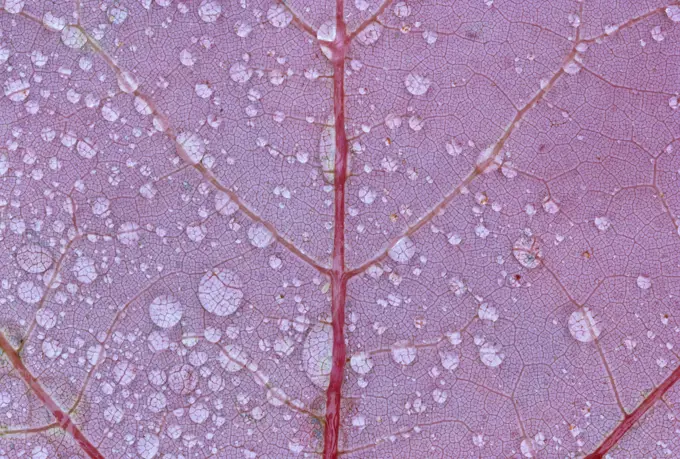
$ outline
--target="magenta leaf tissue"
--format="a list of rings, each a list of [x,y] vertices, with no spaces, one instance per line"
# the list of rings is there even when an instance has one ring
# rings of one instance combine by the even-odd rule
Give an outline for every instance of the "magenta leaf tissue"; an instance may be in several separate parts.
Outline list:
[[[562,458],[680,458],[680,23],[678,0],[97,0],[0,0],[0,458]]]

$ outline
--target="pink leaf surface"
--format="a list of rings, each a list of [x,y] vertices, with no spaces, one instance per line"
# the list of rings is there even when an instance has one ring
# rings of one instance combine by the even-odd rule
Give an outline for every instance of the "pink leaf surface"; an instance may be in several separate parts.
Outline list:
[[[36,1],[0,0],[0,382],[0,457],[279,458],[285,457],[416,458],[591,458],[680,457],[679,394],[680,184],[680,5],[677,1],[539,0],[420,1],[364,0]]]

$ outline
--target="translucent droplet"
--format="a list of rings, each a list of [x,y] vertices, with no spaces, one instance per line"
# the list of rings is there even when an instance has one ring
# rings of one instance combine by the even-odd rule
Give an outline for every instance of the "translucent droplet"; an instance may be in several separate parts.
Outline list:
[[[413,73],[409,73],[405,79],[405,84],[407,91],[411,94],[415,96],[420,96],[425,94],[428,90],[432,83],[430,79],[419,74]]]
[[[303,344],[302,357],[303,364],[306,374],[315,385],[323,389],[327,389],[330,379],[330,374],[332,367],[332,344],[333,336],[332,327],[328,324],[320,323],[313,326],[307,335]]]
[[[221,14],[222,10],[222,6],[218,1],[214,0],[202,0],[199,5],[198,10],[198,14],[201,20],[207,23],[212,23],[217,21]]]
[[[241,84],[246,83],[252,77],[253,71],[252,69],[247,67],[244,63],[240,62],[236,62],[230,67],[229,74],[231,79],[235,82]]]
[[[42,297],[43,293],[43,289],[31,281],[22,281],[17,287],[17,295],[21,301],[30,304],[35,304],[39,302]]]
[[[481,345],[479,352],[480,359],[484,365],[493,368],[498,367],[503,361],[505,357],[505,354],[501,352],[502,348],[501,344],[486,342]]]
[[[155,434],[147,433],[142,438],[138,440],[136,449],[138,453],[142,459],[151,459],[155,458],[159,450],[160,444],[159,438]]]
[[[95,266],[95,262],[91,258],[84,256],[80,256],[75,262],[72,268],[72,271],[78,281],[85,284],[89,284],[93,282],[98,276]]]
[[[221,269],[214,269],[203,276],[199,282],[198,289],[198,297],[201,304],[206,311],[221,317],[230,315],[236,312],[240,305],[243,299],[242,284],[238,276],[234,273],[230,271]]]
[[[131,222],[126,222],[121,224],[118,230],[117,238],[123,245],[127,245],[129,246],[137,244],[140,239],[140,235],[139,231],[140,227],[137,223]]]
[[[201,161],[205,153],[205,144],[201,138],[196,133],[190,132],[183,132],[177,135],[176,141],[178,145],[178,155],[191,164],[195,164]]]
[[[570,334],[577,340],[584,343],[593,341],[595,339],[601,334],[601,328],[597,320],[592,313],[586,306],[573,312],[569,317],[568,326]]]
[[[528,269],[535,269],[540,265],[540,261],[542,257],[542,252],[534,239],[526,236],[522,236],[517,240],[513,246],[513,254],[516,260],[524,267]]]
[[[155,298],[149,306],[149,311],[152,322],[159,327],[165,329],[174,327],[181,319],[183,315],[183,308],[180,302],[172,296],[168,295],[163,295]]]
[[[363,375],[367,374],[371,371],[374,366],[373,360],[368,353],[364,352],[360,352],[353,355],[350,360],[350,364],[352,369],[359,374]]]
[[[77,49],[82,48],[87,42],[87,37],[83,31],[79,27],[70,25],[64,27],[61,31],[61,40],[63,44],[70,48]]]
[[[357,35],[357,39],[361,45],[369,46],[377,42],[381,35],[382,34],[383,26],[375,22],[372,22]]]
[[[267,19],[274,27],[279,28],[284,28],[288,26],[292,20],[293,16],[287,8],[279,4],[270,6],[267,12]]]
[[[16,255],[16,259],[20,268],[30,274],[37,274],[45,272],[49,269],[53,262],[50,252],[46,249],[36,244],[27,244],[18,249]]]
[[[397,364],[404,365],[408,365],[412,364],[415,360],[417,355],[417,348],[409,342],[405,340],[401,340],[394,343],[391,347],[391,354],[392,358]]]
[[[251,245],[257,248],[265,248],[272,244],[275,239],[273,234],[261,223],[256,223],[248,229],[248,237],[250,241]]]
[[[651,288],[652,283],[650,278],[646,276],[641,275],[637,277],[636,282],[637,286],[641,289],[646,290],[650,288]]]
[[[405,263],[412,259],[416,252],[416,247],[412,240],[407,236],[405,236],[397,241],[388,251],[388,254],[391,259],[398,263],[404,264]]]

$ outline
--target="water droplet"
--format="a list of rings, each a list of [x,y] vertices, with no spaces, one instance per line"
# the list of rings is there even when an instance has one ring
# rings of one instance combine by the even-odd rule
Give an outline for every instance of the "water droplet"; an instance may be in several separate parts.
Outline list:
[[[172,296],[168,295],[163,295],[155,298],[149,306],[149,311],[152,322],[159,327],[165,329],[174,327],[181,319],[183,315],[183,308],[180,302]]]
[[[480,359],[484,365],[493,368],[498,367],[502,363],[505,358],[505,354],[501,352],[502,348],[501,344],[486,342],[481,345],[479,352]]]
[[[371,371],[374,366],[373,360],[369,354],[365,352],[360,352],[351,356],[350,362],[351,368],[357,373],[363,375],[367,374]]]
[[[138,453],[142,459],[153,459],[157,454],[160,446],[160,442],[159,437],[155,435],[150,433],[146,433],[142,438],[138,440],[136,449]]]
[[[359,197],[362,202],[367,205],[368,205],[372,204],[375,200],[377,196],[377,194],[375,191],[371,190],[367,187],[362,187],[359,191]]]
[[[4,10],[8,13],[12,14],[16,14],[20,13],[23,9],[25,2],[24,0],[5,0],[4,5]]]
[[[433,399],[436,403],[441,404],[445,403],[448,398],[448,393],[445,391],[438,388],[433,390],[432,395]]]
[[[233,344],[229,344],[223,347],[225,353],[221,353],[218,358],[223,368],[229,372],[237,372],[244,368],[248,363],[248,356],[244,350],[240,346]]]
[[[533,440],[525,438],[521,441],[520,449],[524,457],[529,458],[533,458],[534,456],[534,449]]]
[[[584,343],[593,341],[595,339],[601,334],[601,328],[597,320],[592,313],[586,306],[573,312],[569,317],[568,326],[570,334],[577,340]]]
[[[109,8],[107,12],[108,19],[111,24],[116,25],[120,25],[127,19],[128,15],[128,11],[123,7],[119,5],[114,5]]]
[[[657,42],[661,42],[665,39],[665,35],[664,35],[660,26],[656,26],[652,28],[651,33],[652,38]]]
[[[95,262],[91,258],[84,256],[80,256],[75,262],[72,268],[72,271],[78,281],[85,284],[89,284],[96,280],[98,276],[95,266]]]
[[[404,264],[405,263],[412,259],[416,252],[416,247],[412,240],[407,236],[405,236],[397,241],[388,251],[388,254],[391,259],[398,263]]]
[[[199,402],[193,405],[189,408],[189,416],[192,421],[197,424],[201,424],[207,420],[210,414],[209,410],[204,404]]]
[[[322,389],[326,389],[330,380],[330,374],[332,367],[332,344],[333,336],[332,327],[328,324],[320,323],[313,326],[307,335],[304,342],[302,352],[302,359],[304,368],[307,375],[314,384]]]
[[[391,347],[391,354],[392,358],[397,364],[404,365],[408,365],[412,364],[415,360],[417,355],[417,348],[409,342],[405,340],[401,340],[394,343]]]
[[[128,361],[124,360],[118,362],[113,369],[113,374],[115,382],[116,382],[122,386],[127,386],[131,384],[134,380],[136,378],[137,370],[136,366]]]
[[[146,199],[150,199],[149,200],[153,199],[156,195],[158,191],[152,182],[148,182],[140,187],[139,191],[140,195]]]
[[[50,338],[46,338],[41,345],[41,349],[43,353],[47,358],[51,359],[55,359],[59,357],[63,352],[63,348],[60,343]]]
[[[39,302],[42,296],[43,292],[42,288],[31,281],[22,281],[17,287],[17,295],[19,299],[26,303],[31,304],[35,304]]]
[[[117,76],[117,80],[119,88],[124,92],[129,94],[133,93],[137,90],[139,85],[137,81],[131,73],[127,71],[121,71]]]
[[[167,379],[169,387],[174,394],[183,395],[187,395],[193,392],[197,387],[199,378],[196,370],[191,366],[187,364],[177,364],[170,369],[168,379]]]
[[[140,227],[137,223],[131,222],[126,222],[120,225],[117,236],[118,241],[124,245],[128,245],[128,246],[136,244],[140,240],[140,236],[139,231]]]
[[[499,318],[499,313],[496,307],[490,306],[486,303],[482,303],[478,309],[478,317],[482,320],[488,320],[492,322],[496,322]]]
[[[405,84],[407,91],[411,94],[415,96],[419,96],[423,95],[427,92],[430,87],[432,83],[430,79],[419,74],[413,73],[409,73],[405,79]]]
[[[70,48],[74,49],[78,49],[83,47],[87,42],[87,37],[83,31],[79,27],[70,25],[64,27],[61,31],[61,40],[63,44]]]
[[[382,34],[383,26],[375,22],[372,22],[357,35],[357,39],[360,44],[366,46],[372,45],[377,42],[381,35]]]
[[[205,153],[205,145],[203,141],[196,133],[190,132],[183,132],[177,135],[176,141],[178,145],[178,155],[191,164],[197,164],[203,157]]]
[[[402,124],[402,118],[395,114],[388,114],[385,118],[385,124],[388,129],[395,130],[399,128]]]
[[[250,241],[251,245],[257,248],[265,248],[272,244],[275,239],[273,235],[263,224],[258,222],[251,226],[248,230],[248,237]]]
[[[200,83],[195,85],[195,92],[198,97],[204,99],[210,98],[213,93],[213,91],[208,83]]]
[[[411,8],[406,4],[408,3],[401,1],[403,2],[400,2],[396,3],[393,9],[393,13],[396,17],[400,18],[404,18],[408,17],[411,13]]]
[[[293,18],[292,14],[288,10],[287,8],[282,5],[271,5],[267,12],[267,19],[274,27],[279,28],[284,28],[289,25]]]
[[[217,21],[221,14],[222,10],[221,4],[215,0],[202,0],[198,8],[198,14],[201,20],[207,23],[212,23]]]
[[[234,27],[235,31],[236,34],[241,38],[246,38],[251,33],[253,29],[252,26],[247,23],[241,21],[237,21]]]
[[[555,214],[559,211],[559,207],[557,203],[553,200],[550,198],[546,197],[543,202],[543,207],[544,211],[550,214]]]
[[[438,352],[442,366],[447,370],[452,371],[456,369],[459,365],[460,359],[458,353],[450,350],[440,349]]]
[[[233,64],[230,68],[229,73],[231,79],[235,82],[241,84],[246,83],[252,77],[253,71],[252,69],[247,67],[244,63],[238,62]]]
[[[49,309],[41,308],[36,313],[36,323],[41,327],[47,330],[52,329],[57,323],[57,316],[55,312]]]
[[[680,22],[680,6],[674,5],[673,5],[666,8],[665,11],[669,19],[674,22]]]
[[[192,223],[187,226],[186,231],[187,237],[193,242],[199,243],[206,237],[207,233],[207,229],[205,225],[200,223]]]
[[[598,230],[603,231],[603,232],[608,230],[611,226],[611,221],[609,218],[605,217],[598,217],[594,219],[595,226],[596,226]]]
[[[194,65],[196,61],[195,57],[193,56],[191,52],[185,49],[183,49],[180,53],[180,63],[185,66],[190,67]]]
[[[10,100],[14,102],[19,102],[23,101],[27,98],[30,93],[30,82],[27,80],[15,79],[17,80],[9,80],[5,82],[4,87],[4,93],[6,97]]]
[[[108,405],[104,410],[104,419],[111,424],[117,424],[121,422],[124,416],[124,412],[123,408],[119,405]]]
[[[563,66],[563,70],[569,75],[575,75],[580,72],[581,68],[581,67],[575,60],[571,60]]]
[[[317,39],[320,40],[327,41],[331,42],[335,40],[336,36],[336,26],[335,21],[329,21],[324,23],[318,28],[317,33]]]
[[[636,282],[637,286],[641,289],[646,290],[650,288],[651,288],[652,283],[650,278],[649,277],[641,275],[637,277]]]
[[[275,255],[271,255],[269,258],[269,265],[272,269],[277,270],[282,266],[282,261],[279,257]]]
[[[36,244],[27,244],[18,249],[16,256],[17,263],[21,269],[31,274],[38,274],[47,271],[53,262],[50,252],[46,249]]]
[[[513,246],[513,254],[516,260],[524,267],[528,269],[534,269],[538,267],[542,256],[542,252],[538,246],[536,240],[523,235],[517,240]]]
[[[435,44],[438,38],[437,32],[433,31],[429,31],[427,30],[423,32],[422,36],[424,40],[425,40],[427,44],[431,45]]]
[[[237,203],[231,200],[230,196],[226,193],[222,191],[217,191],[215,195],[215,208],[218,213],[222,215],[227,216],[234,214],[239,208]]]
[[[209,312],[218,316],[228,316],[236,312],[240,305],[243,299],[242,284],[238,276],[231,271],[219,269],[214,269],[203,276],[199,282],[198,289],[198,294],[199,300],[204,309]]]
[[[112,103],[107,103],[102,106],[101,111],[102,116],[106,121],[113,122],[117,121],[117,120],[120,116],[118,112],[111,104]]]

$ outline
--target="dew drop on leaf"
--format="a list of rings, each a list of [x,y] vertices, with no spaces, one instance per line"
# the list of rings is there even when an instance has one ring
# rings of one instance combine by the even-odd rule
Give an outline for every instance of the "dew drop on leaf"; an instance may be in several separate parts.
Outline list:
[[[409,73],[405,79],[405,84],[407,91],[411,94],[415,96],[419,96],[423,95],[427,92],[430,87],[432,83],[430,79],[426,77],[419,74],[413,73]]]
[[[374,366],[373,360],[369,354],[365,352],[360,352],[351,356],[350,362],[351,368],[357,373],[363,375],[367,374],[371,371]]]
[[[388,254],[391,259],[398,263],[404,264],[405,263],[412,259],[416,252],[416,247],[412,240],[407,236],[405,236],[397,241],[393,246],[389,249]]]
[[[201,304],[205,310],[220,317],[227,316],[235,313],[239,307],[244,297],[242,290],[243,285],[237,275],[231,271],[216,268],[202,276],[199,282],[198,289],[198,297]]]
[[[267,20],[276,28],[283,28],[287,27],[290,23],[292,21],[293,17],[289,10],[284,6],[279,4],[270,6],[267,12]]]
[[[401,340],[394,343],[391,347],[391,356],[395,363],[402,365],[411,365],[415,361],[417,354],[417,349],[414,345],[409,342],[405,340]]]
[[[149,306],[149,312],[152,322],[159,327],[165,329],[174,327],[181,319],[183,315],[183,308],[180,302],[172,296],[167,295],[163,295],[155,298]]]
[[[258,222],[249,227],[247,232],[251,245],[257,248],[266,248],[274,242],[274,235],[262,224]]]
[[[586,343],[594,340],[599,337],[601,330],[599,322],[591,311],[586,307],[582,307],[572,313],[569,318],[568,325],[570,334],[578,341]]]
[[[303,366],[307,375],[314,384],[322,389],[326,389],[330,380],[330,374],[332,367],[332,344],[333,338],[332,327],[328,324],[320,323],[313,326],[308,333],[303,344],[302,355]]]
[[[26,244],[19,248],[16,254],[16,259],[20,268],[30,274],[37,274],[45,272],[52,265],[53,261],[49,251],[41,246],[36,244]]]
[[[480,359],[484,365],[493,368],[498,367],[502,363],[505,358],[505,355],[502,351],[502,346],[499,344],[488,342],[486,342],[481,345],[479,352]]]

